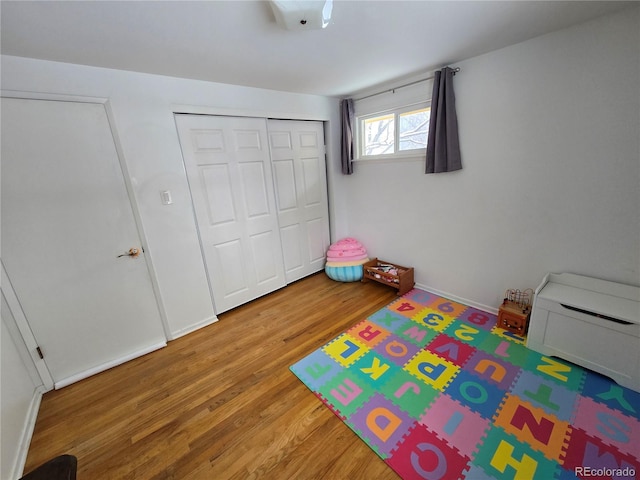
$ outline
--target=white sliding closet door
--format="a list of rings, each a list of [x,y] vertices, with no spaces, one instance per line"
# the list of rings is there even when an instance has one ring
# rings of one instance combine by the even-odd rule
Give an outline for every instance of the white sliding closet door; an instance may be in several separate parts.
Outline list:
[[[202,246],[217,313],[223,312],[284,286],[285,280],[280,235],[275,203],[267,134],[266,119],[178,114],[176,120]]]
[[[326,252],[330,244],[326,176],[324,135],[322,122],[304,121],[269,120],[268,125],[271,154],[275,183],[276,200],[286,279],[290,283],[324,268]]]

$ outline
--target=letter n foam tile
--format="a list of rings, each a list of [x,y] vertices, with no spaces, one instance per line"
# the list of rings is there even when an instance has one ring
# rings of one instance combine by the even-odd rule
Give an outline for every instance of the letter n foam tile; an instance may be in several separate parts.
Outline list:
[[[468,463],[470,459],[462,454],[421,424],[417,424],[404,439],[387,463],[404,479],[453,479],[464,478],[464,473],[469,467]]]
[[[548,459],[558,461],[562,457],[564,448],[568,439],[569,429],[569,424],[549,414],[542,409],[534,407],[529,402],[524,402],[518,397],[507,394],[503,405],[493,424],[500,427],[534,449],[543,453]]]

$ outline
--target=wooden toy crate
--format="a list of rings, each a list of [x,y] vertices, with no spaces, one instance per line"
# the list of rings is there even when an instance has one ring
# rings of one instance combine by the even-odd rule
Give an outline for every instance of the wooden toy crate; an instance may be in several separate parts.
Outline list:
[[[522,305],[505,299],[503,303],[499,308],[498,320],[497,323],[499,327],[521,336],[525,335],[527,331],[531,312],[531,306],[522,306]]]
[[[414,287],[414,271],[413,267],[406,267],[383,261],[374,258],[363,265],[363,275],[362,282],[366,282],[370,280],[390,286],[398,290],[396,295],[403,295],[409,291]]]

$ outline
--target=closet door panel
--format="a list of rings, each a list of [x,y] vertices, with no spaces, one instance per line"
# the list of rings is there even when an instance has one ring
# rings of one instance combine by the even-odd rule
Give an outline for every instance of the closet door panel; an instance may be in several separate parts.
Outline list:
[[[262,285],[277,281],[282,270],[282,265],[274,263],[273,256],[269,253],[280,250],[280,238],[275,235],[273,231],[267,231],[250,236],[250,243],[254,256],[256,279],[258,284]]]
[[[324,185],[323,178],[326,175],[324,162],[321,162],[319,157],[312,157],[310,158],[302,158],[301,161],[304,198],[306,208],[317,208],[321,211],[315,213],[321,213],[326,206],[324,202],[326,196],[323,196],[323,192],[320,188]]]
[[[275,201],[265,119],[192,115],[175,115],[204,256],[217,313],[221,313],[281,287],[285,285],[284,267]]]
[[[247,218],[252,219],[269,221],[268,217],[271,213],[268,198],[268,187],[265,183],[265,175],[264,164],[261,162],[248,162],[238,164],[240,176],[242,180],[242,193],[246,210]]]
[[[272,162],[275,180],[277,213],[283,245],[283,253],[287,283],[292,282],[324,268],[326,251],[329,245],[329,227],[324,138],[322,122],[270,120],[268,125]]]
[[[278,209],[280,216],[289,211],[294,211],[298,208],[293,159],[286,159],[284,160],[273,161],[274,175]]]
[[[217,271],[216,275],[222,276],[223,296],[228,298],[242,293],[247,291],[248,287],[248,283],[244,273],[247,270],[241,242],[236,240],[215,245],[216,258],[221,268]]]
[[[304,254],[299,241],[301,234],[301,229],[299,224],[293,224],[286,227],[282,227],[281,230],[282,248],[284,253],[284,267],[286,272],[288,272],[303,268],[304,264]]]
[[[227,165],[213,165],[211,166],[203,166],[200,171],[201,177],[201,185],[206,195],[206,209],[208,216],[210,225],[214,226],[236,221],[236,216],[233,199],[233,193],[231,189],[230,178]]]
[[[328,247],[326,242],[327,226],[323,218],[320,217],[307,222],[308,259],[310,263],[315,264],[324,263]]]

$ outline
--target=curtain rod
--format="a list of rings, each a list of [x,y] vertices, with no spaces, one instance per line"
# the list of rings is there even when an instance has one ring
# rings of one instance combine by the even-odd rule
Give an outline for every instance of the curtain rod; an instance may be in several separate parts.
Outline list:
[[[406,87],[414,85],[420,83],[425,82],[434,78],[434,75],[431,76],[415,81],[405,84],[392,88],[379,92],[368,95],[358,98],[354,99],[354,101],[358,101],[376,96],[390,92],[395,94],[395,90]],[[455,67],[457,68],[452,68],[454,75],[460,71],[460,67]]]

